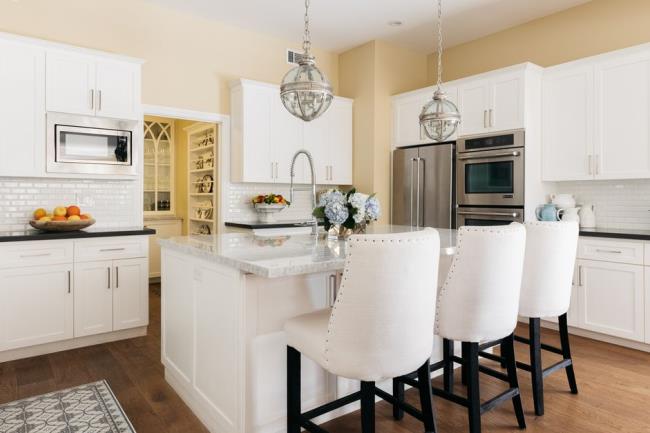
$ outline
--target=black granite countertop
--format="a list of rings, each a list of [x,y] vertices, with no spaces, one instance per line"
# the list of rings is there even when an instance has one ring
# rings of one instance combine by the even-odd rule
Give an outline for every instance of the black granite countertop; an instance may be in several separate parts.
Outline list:
[[[580,231],[580,236],[612,238],[621,239],[644,240],[650,241],[650,230],[622,229],[598,228],[589,229],[581,228]]]
[[[46,232],[33,229],[29,229],[21,231],[0,231],[0,242],[10,242],[24,241],[47,240],[72,239],[88,238],[145,235],[155,235],[155,230],[145,227],[134,227],[132,228],[89,228],[82,230],[67,232]]]
[[[303,221],[278,221],[273,223],[249,222],[226,222],[225,226],[229,227],[233,227],[249,229],[263,229],[282,228],[305,227],[310,227],[309,222]],[[319,225],[323,225],[323,223],[319,221]]]

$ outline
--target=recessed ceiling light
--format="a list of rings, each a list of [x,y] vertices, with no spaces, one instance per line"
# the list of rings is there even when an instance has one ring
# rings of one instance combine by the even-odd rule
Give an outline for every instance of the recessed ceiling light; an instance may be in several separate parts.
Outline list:
[[[392,20],[388,22],[388,25],[392,27],[398,27],[402,25],[403,25],[403,21],[399,20]]]

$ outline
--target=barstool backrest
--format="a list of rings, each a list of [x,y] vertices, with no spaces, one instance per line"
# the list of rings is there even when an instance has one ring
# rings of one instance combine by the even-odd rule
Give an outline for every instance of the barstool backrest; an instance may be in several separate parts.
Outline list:
[[[437,333],[444,338],[466,342],[478,342],[501,339],[512,333],[516,325],[525,249],[526,233],[523,224],[514,223],[507,226],[473,227],[460,227],[457,236],[457,249],[447,278],[439,293],[437,319]]]
[[[329,322],[325,353],[328,371],[340,376],[366,381],[376,381],[400,376],[415,371],[431,356],[433,344],[433,329],[435,318],[436,285],[440,252],[440,241],[438,232],[432,228],[420,231],[396,234],[351,236],[348,241],[346,263],[340,288]]]
[[[567,312],[569,308],[579,232],[578,222],[531,222],[526,224],[527,236],[524,270],[519,309],[519,314],[526,317],[536,318],[545,317],[557,317]]]

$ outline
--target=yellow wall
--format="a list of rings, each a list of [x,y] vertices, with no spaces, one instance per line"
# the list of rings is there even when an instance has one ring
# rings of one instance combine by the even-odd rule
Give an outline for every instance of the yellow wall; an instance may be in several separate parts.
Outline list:
[[[443,79],[447,81],[527,61],[532,62],[545,67],[626,47],[648,42],[650,41],[650,0],[594,0],[588,3],[454,47],[444,51],[443,60]],[[429,83],[435,82],[436,66],[436,53],[429,55],[428,64]]]
[[[144,103],[229,114],[229,81],[241,77],[268,82],[279,83],[290,66],[285,62],[286,48],[300,49],[302,35],[296,34],[295,40],[288,41],[226,25],[218,22],[140,0],[25,0],[17,2],[0,1],[0,31],[13,33],[126,55],[145,59],[142,84]],[[338,55],[320,50],[313,49],[319,66],[327,75],[336,90],[338,87]]]
[[[427,56],[381,41],[373,41],[341,54],[339,61],[339,74],[340,92],[342,96],[354,98],[354,184],[358,190],[366,193],[375,192],[383,207],[383,214],[380,222],[387,223],[389,219],[390,185],[390,169],[391,95],[426,85]]]

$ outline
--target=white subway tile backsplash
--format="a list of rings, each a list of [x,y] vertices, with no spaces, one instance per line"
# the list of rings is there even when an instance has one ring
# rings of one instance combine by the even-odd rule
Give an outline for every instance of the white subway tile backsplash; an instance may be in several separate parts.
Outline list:
[[[596,221],[597,226],[605,228],[632,229],[650,230],[650,180],[622,180],[618,181],[595,181],[573,182],[556,182],[556,191],[562,193],[571,193],[575,195],[578,205],[590,203],[595,205]]]
[[[75,204],[80,206],[83,212],[92,214],[96,220],[96,227],[129,227],[142,225],[142,215],[139,208],[140,198],[140,189],[136,181],[87,180],[71,179],[58,179],[50,181],[42,179],[24,179],[0,178],[0,231],[22,230],[29,227],[28,222],[36,208],[42,207],[51,212],[54,207],[61,205],[68,205]]]

